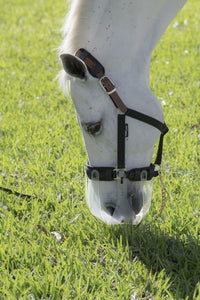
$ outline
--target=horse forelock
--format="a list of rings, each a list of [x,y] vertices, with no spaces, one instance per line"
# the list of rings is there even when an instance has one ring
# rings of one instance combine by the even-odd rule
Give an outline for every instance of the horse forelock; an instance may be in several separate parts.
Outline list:
[[[64,52],[67,53],[74,54],[74,53],[77,49],[77,45],[78,41],[80,41],[82,34],[81,30],[80,29],[85,19],[87,19],[87,23],[88,21],[88,6],[89,6],[93,5],[89,2],[93,2],[91,0],[87,1],[83,0],[72,0],[74,1],[70,1],[71,5],[68,13],[63,27],[62,28],[62,33],[64,37],[64,40],[59,49],[60,54]]]

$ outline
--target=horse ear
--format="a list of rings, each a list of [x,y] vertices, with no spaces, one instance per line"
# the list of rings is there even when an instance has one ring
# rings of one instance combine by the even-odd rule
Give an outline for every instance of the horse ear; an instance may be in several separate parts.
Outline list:
[[[60,56],[63,66],[64,69],[66,73],[73,77],[76,77],[82,79],[82,80],[87,78],[86,77],[87,69],[85,63],[77,57],[70,54],[61,54]]]

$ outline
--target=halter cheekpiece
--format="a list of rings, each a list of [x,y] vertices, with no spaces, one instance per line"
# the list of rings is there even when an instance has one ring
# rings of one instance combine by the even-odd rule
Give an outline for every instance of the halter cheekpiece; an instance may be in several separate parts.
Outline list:
[[[150,180],[154,177],[158,176],[158,171],[156,166],[160,167],[162,159],[163,141],[164,135],[168,132],[168,128],[165,123],[163,123],[156,119],[127,107],[121,99],[118,94],[116,88],[113,83],[105,74],[105,70],[101,63],[87,51],[81,48],[76,52],[75,56],[82,60],[85,64],[90,74],[94,77],[98,79],[100,85],[106,94],[108,94],[116,108],[118,108],[121,113],[118,114],[118,128],[117,151],[117,164],[116,168],[110,167],[100,167],[90,166],[88,163],[86,166],[86,173],[89,179],[93,180],[106,181],[110,181],[118,179],[123,183],[123,179],[126,178],[131,181],[135,181]],[[138,168],[134,168],[130,170],[126,170],[125,165],[125,139],[128,135],[128,128],[126,122],[125,122],[127,116],[150,125],[156,128],[161,132],[160,137],[156,159],[154,163],[147,167]]]

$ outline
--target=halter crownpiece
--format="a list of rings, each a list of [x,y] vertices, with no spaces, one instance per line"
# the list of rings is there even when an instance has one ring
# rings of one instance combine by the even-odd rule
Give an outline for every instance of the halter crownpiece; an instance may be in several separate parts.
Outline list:
[[[117,168],[109,167],[100,167],[90,166],[88,163],[86,166],[86,173],[89,179],[101,181],[110,181],[118,179],[123,183],[123,179],[126,178],[131,181],[135,181],[150,180],[154,177],[158,176],[158,170],[156,169],[156,165],[160,167],[162,159],[163,141],[164,136],[169,130],[165,123],[163,123],[156,119],[127,107],[121,99],[117,92],[116,88],[113,83],[105,74],[105,70],[101,63],[87,51],[82,48],[77,51],[75,55],[85,63],[90,74],[94,77],[98,79],[100,85],[104,91],[109,96],[116,108],[118,108],[121,113],[118,116],[118,129],[117,152]],[[127,125],[125,122],[126,116],[133,118],[139,121],[143,122],[156,128],[161,132],[160,137],[156,159],[154,163],[147,167],[138,168],[134,168],[127,171],[125,167],[125,139],[127,135],[128,130]]]

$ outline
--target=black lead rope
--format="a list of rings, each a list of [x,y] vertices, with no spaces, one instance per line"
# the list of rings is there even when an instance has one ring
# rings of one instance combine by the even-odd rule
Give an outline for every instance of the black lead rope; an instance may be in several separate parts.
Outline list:
[[[37,198],[38,197],[34,195],[30,195],[17,192],[7,188],[3,187],[0,186],[0,190],[8,194],[11,194],[21,198],[25,198],[29,200],[29,199],[33,198]]]
[[[165,123],[163,123],[156,119],[142,113],[129,108],[127,108],[127,110],[125,114],[130,117],[140,121],[148,124],[156,128],[162,133],[164,134],[168,132],[168,128]]]

